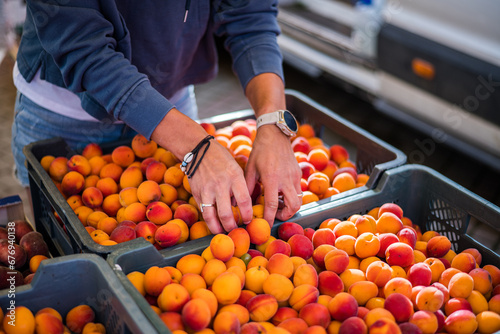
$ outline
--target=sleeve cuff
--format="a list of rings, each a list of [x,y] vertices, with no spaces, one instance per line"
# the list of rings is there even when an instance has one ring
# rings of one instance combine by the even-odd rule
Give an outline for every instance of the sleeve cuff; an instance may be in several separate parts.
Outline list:
[[[151,87],[148,81],[141,81],[123,100],[123,104],[121,108],[117,108],[119,114],[114,116],[118,119],[123,121],[133,129],[144,136],[149,140],[154,130],[166,115],[174,106],[173,104],[157,91]]]

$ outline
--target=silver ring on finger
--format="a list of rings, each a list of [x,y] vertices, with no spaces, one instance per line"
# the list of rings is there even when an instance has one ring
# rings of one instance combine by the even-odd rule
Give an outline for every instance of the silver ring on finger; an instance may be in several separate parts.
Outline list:
[[[200,210],[202,214],[204,211],[204,207],[214,207],[214,204],[207,204],[204,203],[200,204]]]

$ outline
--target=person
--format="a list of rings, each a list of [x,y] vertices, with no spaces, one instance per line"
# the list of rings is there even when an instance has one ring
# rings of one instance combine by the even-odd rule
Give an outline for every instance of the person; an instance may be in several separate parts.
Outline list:
[[[264,217],[272,226],[275,219],[288,220],[301,206],[300,171],[287,136],[276,126],[269,124],[258,128],[245,173],[227,150],[215,140],[206,139],[208,134],[198,122],[193,86],[213,79],[217,72],[217,58],[216,35],[224,40],[224,46],[231,56],[233,69],[257,118],[286,109],[282,60],[278,44],[277,0],[212,0],[184,1],[86,0],[27,0],[27,13],[14,72],[14,79],[18,94],[12,132],[12,149],[16,160],[17,176],[24,185],[29,185],[22,148],[30,142],[56,136],[62,136],[72,148],[81,148],[89,142],[110,142],[139,133],[170,151],[182,162],[198,144],[203,143],[196,160],[196,171],[190,175],[190,186],[196,202],[202,206],[203,217],[212,233],[229,231],[237,227],[232,211],[232,205],[238,205],[243,222],[247,223],[253,218],[251,195],[257,183],[261,182],[265,192]],[[187,167],[195,166],[193,160]]]

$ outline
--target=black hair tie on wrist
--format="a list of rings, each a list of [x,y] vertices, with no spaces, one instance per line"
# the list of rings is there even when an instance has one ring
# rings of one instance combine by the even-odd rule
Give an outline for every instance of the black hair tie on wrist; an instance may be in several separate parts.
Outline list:
[[[209,135],[197,144],[198,145],[190,152],[185,155],[183,161],[181,165],[181,170],[184,171],[188,178],[192,177],[198,168],[200,163],[208,149],[210,145],[210,140],[215,138],[213,136]],[[200,157],[198,159],[199,152],[204,146],[204,149]],[[186,166],[190,163],[189,167]]]

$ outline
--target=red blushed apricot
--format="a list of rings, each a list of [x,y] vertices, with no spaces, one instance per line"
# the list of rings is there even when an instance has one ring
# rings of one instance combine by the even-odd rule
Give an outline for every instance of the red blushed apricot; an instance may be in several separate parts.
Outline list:
[[[449,239],[445,236],[438,235],[431,238],[427,241],[427,255],[430,257],[440,258],[445,256],[451,248],[451,243]]]
[[[312,257],[315,264],[319,267],[324,270],[325,268],[325,263],[324,259],[327,253],[332,250],[337,248],[335,248],[335,246],[327,244],[323,244],[321,245],[320,245],[314,249]]]
[[[307,331],[308,327],[307,323],[302,319],[297,317],[298,318],[293,318],[287,319],[283,321],[277,325],[277,328],[286,330],[288,333],[295,334],[304,333]]]
[[[293,291],[288,301],[290,306],[295,310],[299,312],[306,304],[317,302],[318,296],[319,296],[319,292],[317,288],[311,285],[307,284],[301,284],[303,285],[296,286]]]
[[[280,307],[272,318],[271,321],[273,325],[277,326],[282,322],[288,319],[294,318],[298,318],[298,312],[295,310],[289,307]]]
[[[413,304],[409,298],[402,294],[398,293],[393,293],[386,298],[384,302],[384,308],[391,312],[397,322],[400,323],[408,321],[414,312]]]
[[[291,249],[290,245],[286,242],[280,239],[273,239],[266,248],[264,252],[264,256],[268,259],[269,259],[275,254],[280,253],[289,256],[291,256]]]
[[[333,246],[335,243],[335,239],[336,239],[335,235],[331,229],[325,228],[321,228],[316,230],[315,229],[312,239],[314,249],[323,244],[328,244]]]
[[[275,314],[278,309],[278,303],[275,297],[271,295],[265,294],[259,294],[252,298],[248,301],[246,307],[250,314],[250,320],[258,322],[267,321],[271,319]]]
[[[294,222],[285,222],[278,226],[278,238],[286,242],[287,241],[295,234],[299,234],[303,235],[304,231],[303,227],[299,224]]]
[[[412,248],[408,245],[404,243],[400,242],[396,242],[388,246],[385,252],[386,262],[391,266],[397,265],[395,266],[406,267],[412,264],[414,259],[414,253]]]
[[[98,188],[94,187],[90,187],[86,189],[85,189],[82,194],[82,201],[84,205],[90,208],[94,209],[100,207],[102,204],[104,197],[102,193]]]
[[[347,150],[343,146],[339,145],[333,145],[328,149],[330,150],[331,158],[338,165],[345,161],[349,159],[349,154]]]
[[[411,282],[413,286],[421,285],[426,286],[430,285],[432,281],[432,272],[428,264],[424,263],[416,263],[410,267],[407,273],[407,279]]]
[[[402,208],[398,205],[394,203],[386,203],[382,205],[379,210],[379,216],[383,214],[385,212],[390,212],[394,214],[400,219],[404,218],[403,217],[403,212]]]
[[[480,268],[477,268],[470,271],[469,274],[473,279],[474,281],[474,290],[476,290],[485,295],[493,289],[491,277],[488,271],[484,269]]]
[[[356,300],[353,296],[348,293],[344,292],[340,292],[340,293],[334,296],[330,301],[327,307],[332,319],[337,320],[341,322],[351,317],[355,317],[358,312],[358,305]]]
[[[326,329],[330,323],[330,315],[329,311],[327,307],[318,303],[311,303],[306,305],[301,309],[298,316],[307,322],[308,326],[320,326]]]
[[[366,324],[362,318],[356,317],[351,317],[342,322],[340,326],[338,333],[340,334],[344,334],[355,333],[365,334],[368,332],[368,328]]]
[[[318,276],[318,289],[322,295],[327,295],[333,297],[339,293],[344,291],[344,286],[343,282],[339,276],[335,273],[331,271],[321,271]]]
[[[65,320],[66,325],[71,331],[79,333],[82,332],[84,326],[89,322],[93,322],[95,318],[95,314],[91,307],[87,305],[80,305],[72,308],[67,314]]]
[[[340,275],[346,269],[349,263],[349,255],[344,251],[339,249],[335,249],[328,252],[325,256],[324,260],[326,269],[334,272]]]
[[[102,156],[103,152],[102,149],[99,144],[95,143],[90,143],[86,145],[82,151],[82,155],[88,159],[90,159],[95,156]]]
[[[408,243],[407,244],[414,249],[415,249],[416,244],[418,236],[416,230],[412,227],[407,226],[403,226],[403,227],[397,234],[398,237],[400,242]]]
[[[85,181],[85,180],[84,176],[79,173],[75,171],[71,171],[64,175],[62,179],[61,184],[61,191],[67,196],[69,196],[77,194],[84,189]]]
[[[329,159],[328,155],[325,152],[325,151],[319,148],[314,148],[309,151],[308,156],[308,162],[309,162],[319,171],[323,169],[327,166]]]
[[[449,315],[446,319],[444,328],[448,333],[463,334],[470,334],[475,333],[476,329],[477,329],[478,325],[475,314],[473,312],[465,310],[459,310]]]
[[[306,235],[295,234],[287,241],[291,248],[291,256],[298,256],[303,258],[307,260],[312,256],[314,249],[313,245],[310,239],[305,236]]]
[[[294,267],[293,262],[289,256],[281,253],[277,253],[270,257],[268,263],[266,267],[270,274],[277,273],[289,278],[294,274]]]

